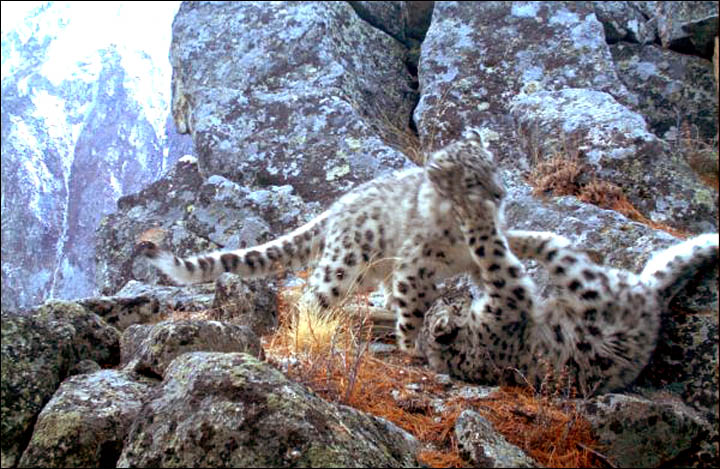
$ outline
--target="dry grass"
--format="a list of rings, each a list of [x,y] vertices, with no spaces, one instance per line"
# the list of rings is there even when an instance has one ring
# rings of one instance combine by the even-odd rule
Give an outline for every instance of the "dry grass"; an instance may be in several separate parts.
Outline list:
[[[553,196],[571,195],[575,195],[579,193],[582,186],[580,178],[586,168],[584,164],[576,157],[567,157],[561,154],[557,153],[548,159],[538,161],[534,166],[533,170],[528,177],[528,182],[533,188],[534,195],[539,196],[550,192]]]
[[[699,136],[699,132],[695,129],[686,121],[680,125],[680,137],[677,142],[675,151],[684,156],[690,166],[695,172],[702,182],[718,191],[720,186],[719,182],[720,178],[720,169],[718,166],[718,135],[713,139],[709,140],[704,140]]]
[[[593,449],[597,444],[592,434],[590,425],[578,412],[574,404],[563,405],[558,403],[549,396],[543,396],[527,388],[503,388],[480,403],[480,411],[508,441],[523,449],[528,455],[546,467],[597,467],[601,460],[597,457],[600,453]]]
[[[418,165],[423,166],[425,162],[425,155],[419,137],[416,132],[411,129],[409,125],[401,127],[390,120],[381,115],[380,118],[381,123],[377,130],[382,137],[385,143],[406,155],[412,161]]]
[[[577,151],[570,150],[566,152],[558,152],[544,160],[539,158],[535,162],[532,170],[528,176],[527,181],[533,188],[533,194],[540,197],[549,194],[556,196],[573,195],[583,202],[592,204],[604,209],[617,211],[634,221],[647,225],[654,229],[666,231],[676,237],[685,238],[689,236],[688,232],[674,228],[664,224],[655,222],[644,215],[630,202],[620,187],[610,182],[599,179],[593,176],[588,177],[592,172],[590,168],[581,161]]]
[[[440,410],[433,403],[433,399],[443,398],[446,389],[435,377],[434,373],[419,368],[411,357],[398,353],[382,358],[371,353],[368,346],[372,334],[369,305],[366,313],[351,317],[338,311],[329,315],[312,308],[295,306],[299,289],[283,289],[279,299],[279,326],[276,332],[263,338],[267,360],[283,368],[291,378],[306,385],[327,400],[344,404],[387,419],[414,435],[424,446],[417,456],[420,462],[431,467],[467,467],[470,463],[460,455],[454,431],[455,422],[463,409],[472,408],[484,413],[500,432],[543,465],[558,467],[577,467],[598,465],[599,460],[592,455],[595,444],[586,422],[571,408],[566,408],[526,390],[506,388],[486,400],[449,399]]]

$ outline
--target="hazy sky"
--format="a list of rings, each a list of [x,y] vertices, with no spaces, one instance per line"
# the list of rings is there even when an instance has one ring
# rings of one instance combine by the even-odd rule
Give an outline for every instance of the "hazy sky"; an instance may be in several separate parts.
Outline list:
[[[52,36],[54,40],[48,53],[48,57],[57,59],[62,64],[81,60],[90,53],[113,43],[120,49],[145,51],[157,62],[167,62],[171,36],[171,23],[181,2],[0,2],[2,30],[3,35],[12,30],[16,31],[23,43],[31,36]],[[49,4],[49,8],[38,16],[28,20],[24,17],[43,4]],[[9,64],[4,64],[3,72],[7,72]],[[3,61],[13,59],[3,54]]]

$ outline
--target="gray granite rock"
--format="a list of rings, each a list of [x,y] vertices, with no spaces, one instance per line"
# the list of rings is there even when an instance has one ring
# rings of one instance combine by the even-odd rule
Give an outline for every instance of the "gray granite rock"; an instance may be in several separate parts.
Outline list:
[[[496,468],[506,468],[510,467],[521,468],[539,467],[537,463],[529,457],[518,447],[510,443],[494,429],[493,425],[485,418],[472,410],[465,410],[459,416],[455,425],[455,432],[461,455],[472,463],[473,467]]]
[[[348,2],[359,16],[373,26],[385,32],[409,47],[416,47],[424,38],[431,21],[434,2],[430,1],[350,1]]]
[[[609,93],[624,104],[636,100],[619,81],[602,30],[589,2],[531,2],[523,3],[501,2],[438,2],[435,6],[432,23],[423,43],[419,71],[421,97],[413,115],[423,144],[430,151],[457,139],[467,126],[488,126],[506,138],[510,138],[505,128],[513,125],[507,117],[509,101],[522,91],[528,93],[539,90],[554,91],[566,88],[586,88]]]
[[[372,417],[347,407],[324,401],[302,386],[289,380],[278,371],[249,355],[234,353],[207,353],[197,352],[183,355],[174,360],[166,372],[162,386],[143,407],[128,436],[117,467],[152,466],[175,467],[202,466],[269,467],[406,467],[418,465],[414,455],[419,448],[416,440],[409,434],[383,419]]]
[[[651,10],[657,2],[615,1],[593,1],[593,7],[597,18],[603,25],[606,40],[610,45],[621,41],[645,44],[654,42],[657,37],[657,23],[649,14]]]
[[[248,327],[216,321],[194,320],[182,320],[178,321],[164,321],[154,325],[135,325],[128,328],[122,336],[121,347],[121,363],[125,368],[152,377],[164,377],[167,368],[175,358],[185,353],[198,351],[215,352],[244,352],[264,359],[264,353],[258,338]]]
[[[215,296],[213,304],[216,319],[246,326],[259,336],[266,334],[274,330],[278,326],[277,311],[277,297],[276,292],[272,285],[272,281],[262,280],[247,282],[237,275],[226,273],[218,278],[215,283]]]
[[[173,117],[181,133],[191,132],[202,170],[209,175],[221,175],[232,181],[256,188],[290,183],[304,200],[330,201],[357,183],[409,164],[403,154],[383,143],[381,129],[407,128],[415,96],[405,64],[404,45],[363,21],[346,2],[292,3],[230,2],[226,3],[183,3],[174,21],[171,60],[173,68]]]
[[[149,396],[154,383],[149,380],[116,370],[102,370],[94,373],[75,376],[64,381],[40,414],[28,446],[19,462],[19,467],[114,467],[123,446],[123,442],[131,424],[137,416],[143,403]]]
[[[587,89],[565,89],[558,91],[538,91],[528,94],[521,93],[510,102],[511,113],[524,135],[538,134],[535,138],[540,142],[539,154],[570,153],[569,144],[580,153],[583,162],[590,167],[586,172],[592,172],[597,178],[614,183],[620,187],[633,205],[652,220],[699,233],[717,231],[717,192],[702,183],[685,158],[670,151],[668,145],[649,131],[643,117],[617,102],[610,94]]]
[[[578,408],[588,420],[603,449],[603,454],[620,467],[685,467],[689,464],[697,464],[703,467],[712,467],[713,460],[717,461],[717,445],[707,445],[713,432],[712,426],[694,411],[675,398],[662,398],[658,396],[651,400],[636,396],[617,394],[607,394],[580,403]],[[711,446],[715,446],[714,455]]]
[[[714,37],[718,35],[718,2],[709,1],[664,2],[654,2],[658,33],[661,42],[664,47],[682,51],[686,53],[694,53],[708,58],[712,56]]]
[[[97,316],[74,303],[55,300],[48,300],[26,317],[2,315],[2,364],[1,368],[2,408],[1,434],[2,444],[2,467],[15,466],[30,436],[35,419],[72,367],[83,359],[91,360],[103,365],[117,364],[119,360],[119,332]]]
[[[690,137],[708,142],[718,133],[718,109],[715,79],[711,61],[701,58],[671,51],[652,44],[642,45],[638,44],[618,43],[610,47],[618,75],[627,88],[638,96],[638,103],[635,109],[643,116],[653,133],[662,138],[677,138],[678,126],[684,123],[690,125]]]
[[[122,331],[131,325],[157,322],[159,318],[164,317],[174,312],[195,312],[204,311],[212,308],[215,293],[213,284],[202,284],[179,287],[171,287],[145,284],[131,279],[116,295],[84,298],[77,302],[100,316],[112,325]]]
[[[172,282],[143,259],[138,259],[134,250],[136,243],[142,238],[150,236],[157,242],[181,256],[200,253],[220,248],[234,249],[263,242],[301,224],[321,210],[318,204],[304,204],[289,186],[275,186],[253,191],[232,182],[220,176],[212,176],[204,181],[195,159],[185,157],[163,178],[136,194],[121,198],[118,204],[118,212],[103,219],[98,231],[97,263],[98,281],[102,295],[133,296],[135,292],[117,292],[131,280],[138,279],[153,284],[160,282],[167,284]],[[161,294],[158,299],[174,297],[176,304],[188,305],[190,301],[173,294]]]

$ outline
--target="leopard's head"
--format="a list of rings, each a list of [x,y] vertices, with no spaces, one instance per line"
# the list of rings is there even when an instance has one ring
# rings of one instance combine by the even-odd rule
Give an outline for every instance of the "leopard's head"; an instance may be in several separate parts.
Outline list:
[[[463,138],[433,153],[428,160],[425,167],[429,179],[437,191],[442,195],[456,201],[467,200],[477,203],[487,200],[500,204],[506,193],[492,155],[483,139],[481,131],[475,128],[470,128],[463,133]]]

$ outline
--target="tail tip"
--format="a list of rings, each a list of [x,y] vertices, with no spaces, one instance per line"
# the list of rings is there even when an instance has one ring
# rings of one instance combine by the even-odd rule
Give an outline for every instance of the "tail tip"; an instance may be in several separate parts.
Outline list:
[[[143,240],[135,245],[135,252],[139,255],[151,259],[155,259],[159,257],[162,251],[156,243],[147,240]]]

